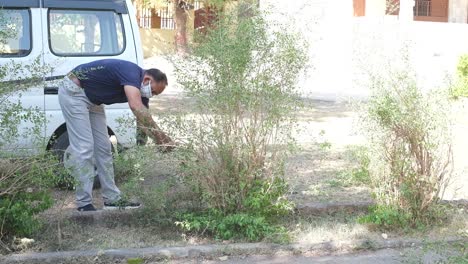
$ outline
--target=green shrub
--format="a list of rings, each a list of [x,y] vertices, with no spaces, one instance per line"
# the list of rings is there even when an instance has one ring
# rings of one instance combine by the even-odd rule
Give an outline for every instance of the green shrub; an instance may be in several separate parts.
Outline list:
[[[303,69],[306,60],[300,38],[289,31],[269,31],[270,26],[261,15],[252,8],[249,16],[238,16],[238,12],[220,14],[215,26],[206,33],[192,49],[193,54],[175,61],[176,73],[179,81],[189,95],[196,101],[197,115],[186,116],[174,130],[186,139],[183,173],[185,178],[201,196],[204,203],[209,207],[226,213],[244,211],[244,201],[258,180],[272,183],[274,178],[281,177],[284,172],[283,163],[293,144],[291,133],[294,122],[294,113],[300,104],[295,89],[295,84],[299,74]]]
[[[273,237],[279,234],[281,238],[287,237],[283,228],[275,224],[277,217],[288,214],[293,208],[293,204],[283,197],[287,187],[283,179],[276,178],[272,183],[259,181],[255,182],[244,202],[243,210],[240,212],[224,213],[216,209],[210,209],[204,212],[198,213],[191,213],[181,214],[178,218],[177,225],[186,231],[201,233],[208,232],[219,239],[246,239],[250,241],[257,241],[269,237]]]
[[[212,211],[208,213],[199,215],[189,214],[184,214],[180,217],[185,220],[175,223],[185,231],[206,232],[212,234],[218,239],[228,240],[231,239],[247,239],[250,241],[257,241],[277,231],[264,217],[254,216],[248,214],[242,213],[223,215],[216,211]]]
[[[285,196],[288,190],[288,186],[284,180],[280,178],[274,178],[272,182],[256,180],[253,185],[244,201],[243,207],[245,211],[251,214],[267,217],[272,217],[285,215],[292,211],[294,207],[293,203],[286,199]]]
[[[51,68],[43,65],[41,59],[37,58],[24,64],[16,64],[13,60],[9,61],[4,60],[0,66],[0,150],[0,188],[0,240],[4,241],[14,236],[28,236],[35,232],[40,226],[40,222],[35,216],[52,205],[52,199],[48,190],[56,181],[55,173],[58,162],[48,155],[42,153],[21,159],[17,158],[20,154],[16,145],[17,140],[27,136],[34,139],[40,148],[45,149],[43,134],[45,118],[42,110],[31,107],[24,107],[21,102],[21,93],[31,87],[40,86],[44,76]],[[4,28],[0,33],[0,44],[4,43],[9,38],[15,38],[15,32],[10,28]],[[3,11],[0,9],[0,22],[5,19]],[[8,146],[9,151],[2,151]],[[14,158],[11,152],[15,149]],[[29,125],[22,127],[21,123]]]
[[[412,216],[410,214],[402,212],[399,208],[394,207],[390,206],[382,206],[376,205],[378,206],[372,206],[369,210],[369,214],[360,218],[359,221],[361,223],[368,223],[375,224],[385,229],[392,229],[405,228],[410,225]]]
[[[52,206],[53,201],[49,187],[54,186],[59,177],[56,174],[59,163],[52,155],[38,155],[34,157],[18,159],[0,160],[0,240],[7,240],[15,236],[30,236],[41,227],[41,222],[36,215]]]
[[[372,210],[368,220],[389,228],[393,222],[396,228],[407,222],[411,227],[431,217],[429,212],[437,204],[451,177],[453,168],[453,157],[451,143],[449,108],[449,103],[447,94],[441,91],[423,92],[417,85],[415,77],[407,64],[404,70],[396,70],[390,66],[385,73],[374,75],[371,90],[372,94],[370,99],[364,108],[365,112],[361,120],[370,146],[369,161],[369,169],[375,198],[378,206]]]
[[[468,55],[464,55],[460,57],[459,62],[457,66],[457,71],[459,76],[462,77],[468,78]]]
[[[175,223],[185,231],[194,232],[202,235],[205,234],[209,234],[214,235],[215,238],[225,240],[236,239],[252,241],[258,241],[267,238],[275,239],[279,237],[283,240],[287,239],[287,235],[285,229],[281,226],[272,224],[269,220],[262,216],[245,213],[234,213],[225,215],[218,211],[214,210],[207,211],[209,212],[195,214],[191,213],[182,214],[178,217],[182,220]]]
[[[36,192],[18,194],[14,196],[4,196],[0,198],[0,219],[2,219],[1,236],[30,236],[41,227],[41,222],[34,216],[37,214],[51,207],[53,203],[52,198],[48,192],[44,191]]]
[[[209,230],[220,238],[244,237],[250,240],[260,239],[270,232],[271,221],[274,215],[280,215],[293,208],[285,197],[287,186],[283,180],[285,159],[294,148],[294,141],[291,135],[295,122],[294,112],[301,106],[295,87],[299,75],[304,69],[306,61],[304,42],[299,36],[284,28],[273,29],[260,12],[253,7],[244,15],[247,3],[243,3],[240,10],[229,11],[219,14],[214,26],[198,37],[190,55],[175,60],[177,79],[190,97],[195,100],[196,112],[173,121],[173,130],[186,140],[184,146],[179,149],[182,161],[181,172],[184,180],[197,196],[208,213],[196,214],[188,214],[179,221],[185,229]]]
[[[457,71],[458,75],[457,78],[455,82],[452,86],[450,92],[452,97],[456,98],[463,97],[468,97],[468,55],[464,55],[460,57],[457,67]]]

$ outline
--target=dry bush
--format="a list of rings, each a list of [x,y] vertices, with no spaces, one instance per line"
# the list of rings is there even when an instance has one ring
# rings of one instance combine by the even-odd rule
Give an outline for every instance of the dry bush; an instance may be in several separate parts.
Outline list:
[[[439,201],[452,175],[453,169],[453,157],[451,139],[448,96],[445,92],[429,91],[424,92],[418,86],[416,80],[409,67],[404,67],[398,71],[391,67],[382,74],[373,76],[371,89],[372,95],[365,108],[365,112],[362,118],[364,129],[368,137],[371,152],[370,169],[375,195],[378,205],[374,212],[379,212],[383,215],[375,215],[374,220],[385,218],[385,214],[393,215],[401,225],[425,222],[430,218],[430,208]]]

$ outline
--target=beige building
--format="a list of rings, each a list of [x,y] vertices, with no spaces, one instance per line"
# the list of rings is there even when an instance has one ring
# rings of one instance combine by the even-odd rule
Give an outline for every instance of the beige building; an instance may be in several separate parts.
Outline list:
[[[402,17],[412,18],[417,21],[447,22],[456,23],[468,23],[468,0],[353,0],[354,16],[367,16],[394,15]]]
[[[343,28],[350,24],[351,17],[394,17],[400,20],[407,20],[456,23],[468,23],[468,0],[349,0],[331,1],[321,0],[307,1],[297,0],[293,1],[275,0],[258,0],[263,8],[271,6],[275,9],[279,8],[283,14],[290,12],[289,16],[298,17],[287,10],[297,10],[293,12],[305,13],[300,17],[305,18],[304,23],[310,29],[324,25],[336,25],[339,29],[340,42],[348,41],[349,37],[343,37]],[[174,52],[174,42],[175,32],[171,5],[152,4],[143,6],[136,1],[137,19],[139,24],[143,47],[145,57],[170,53]],[[203,17],[207,17],[205,8],[196,0],[189,10],[187,25],[189,35],[202,24]],[[337,15],[340,19],[336,19]]]
[[[149,0],[140,5],[141,1],[135,1],[135,7],[137,11],[137,20],[140,28],[140,32],[143,48],[144,56],[145,58],[158,55],[173,53],[175,50],[175,27],[173,13],[173,6],[168,2],[162,5],[161,1],[153,1]],[[208,8],[204,8],[202,2],[195,0],[192,5],[188,5],[187,33],[189,38],[193,35],[194,29],[203,30],[203,25],[209,24],[209,20],[214,18],[214,13]]]

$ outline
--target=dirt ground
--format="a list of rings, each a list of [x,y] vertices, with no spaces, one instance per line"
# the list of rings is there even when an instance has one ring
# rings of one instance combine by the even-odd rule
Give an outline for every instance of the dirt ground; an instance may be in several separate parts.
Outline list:
[[[346,179],[347,172],[358,164],[350,154],[357,145],[363,144],[363,139],[354,132],[354,121],[357,114],[352,107],[344,103],[329,102],[304,99],[305,107],[299,114],[299,128],[294,132],[300,147],[298,152],[288,160],[286,174],[290,187],[290,198],[298,204],[305,203],[362,202],[371,201],[370,189],[365,184],[349,183]],[[166,226],[145,225],[140,222],[132,224],[133,220],[125,223],[119,223],[118,218],[103,225],[85,225],[68,221],[66,215],[74,212],[75,208],[73,191],[56,190],[54,194],[57,202],[56,206],[45,212],[42,216],[55,223],[45,229],[40,241],[31,250],[36,251],[94,249],[145,247],[157,245],[164,246],[181,246],[191,244],[218,243],[212,240],[184,234],[175,228],[171,229]],[[293,242],[304,243],[356,239],[382,239],[380,233],[370,230],[363,225],[357,223],[357,215],[344,214],[340,215],[293,219],[288,229],[292,230]],[[192,102],[178,94],[169,94],[159,96],[151,100],[150,107],[153,114],[156,118],[162,113],[183,112],[193,108]],[[466,212],[460,212],[453,224],[442,228],[436,228],[428,235],[437,237],[456,234],[461,230],[465,230],[468,224]],[[468,126],[468,120],[461,122],[458,127],[462,132],[455,133],[458,140],[462,139],[456,154],[464,153],[468,147],[464,140]],[[167,176],[171,169],[155,166],[160,169],[151,169],[156,174],[148,180],[148,184],[157,184],[157,180]],[[94,193],[94,203],[98,209],[103,207],[99,188]],[[458,192],[454,197],[467,199],[467,192]],[[459,173],[458,182],[467,182],[466,175]],[[60,218],[64,219],[61,227],[54,221]],[[395,237],[400,234],[390,234]],[[59,240],[58,233],[62,234]],[[460,109],[466,109],[459,105]]]
[[[304,109],[298,114],[298,129],[293,133],[300,147],[298,152],[289,159],[286,173],[291,189],[291,198],[299,202],[367,202],[371,200],[370,191],[366,184],[351,184],[345,180],[351,168],[358,166],[358,162],[352,155],[356,148],[365,145],[365,139],[357,132],[357,118],[359,114],[351,104],[343,102],[333,102],[304,99]],[[465,134],[468,129],[468,101],[455,102],[453,107],[454,119],[453,129],[454,173],[452,181],[444,195],[444,199],[453,200],[468,199],[468,163],[465,159],[468,146],[468,139]],[[183,112],[193,108],[193,102],[183,97],[179,94],[163,95],[152,99],[151,104],[153,114],[156,118],[159,113]]]

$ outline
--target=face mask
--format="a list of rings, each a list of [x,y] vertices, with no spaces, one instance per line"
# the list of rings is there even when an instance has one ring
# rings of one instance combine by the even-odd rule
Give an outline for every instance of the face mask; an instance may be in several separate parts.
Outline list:
[[[143,97],[148,98],[148,99],[152,97],[151,85],[151,81],[148,81],[148,84],[144,85],[143,82],[140,89],[141,95]]]

